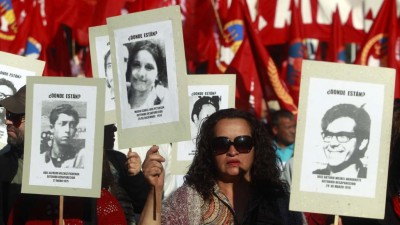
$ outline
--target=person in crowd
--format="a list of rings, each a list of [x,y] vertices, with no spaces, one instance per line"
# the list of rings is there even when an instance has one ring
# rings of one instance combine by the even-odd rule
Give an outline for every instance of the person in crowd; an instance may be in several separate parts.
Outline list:
[[[9,150],[0,155],[0,225],[6,224],[11,210],[17,198],[21,194],[22,173],[24,141],[25,119],[25,99],[26,89],[24,85],[20,90],[13,95],[0,101],[0,106],[5,108],[6,112],[7,138],[7,146],[9,146]]]
[[[270,126],[271,132],[274,138],[274,143],[276,147],[276,153],[281,163],[281,170],[292,156],[293,158],[296,127],[296,121],[293,113],[284,109],[276,111],[271,114],[271,121]]]
[[[145,179],[143,174],[141,171],[141,163],[139,155],[134,152],[129,153],[132,160],[130,167],[127,167],[128,163],[126,155],[119,151],[114,150],[115,132],[117,129],[114,124],[104,126],[104,150],[109,163],[111,174],[113,175],[114,185],[111,189],[111,193],[116,197],[123,209],[128,225],[133,225],[137,223],[135,217],[142,212],[149,188],[149,186]]]
[[[186,224],[279,224],[292,225],[301,224],[301,216],[297,213],[288,211],[288,197],[285,183],[280,178],[280,171],[277,161],[277,157],[271,140],[264,126],[254,117],[250,113],[235,109],[223,109],[211,115],[202,123],[197,140],[197,152],[186,176],[184,185],[179,188],[166,199],[161,207],[161,195],[163,187],[164,171],[161,163],[165,160],[157,153],[158,147],[154,146],[149,150],[142,166],[143,172],[149,183],[153,187],[149,193],[139,224]]]
[[[323,143],[323,148],[327,161],[327,167],[313,171],[313,174],[332,175],[360,178],[366,178],[367,174],[367,168],[360,159],[363,158],[368,147],[370,135],[371,120],[369,114],[362,106],[358,107],[352,104],[338,104],[329,109],[322,118],[321,126],[322,130],[321,134]]]
[[[151,40],[136,41],[129,49],[129,54],[126,73],[126,80],[128,84],[127,92],[128,94],[128,100],[129,104],[132,109],[141,108],[150,108],[155,105],[159,105],[165,102],[165,96],[168,86],[165,54],[159,44]]]
[[[42,154],[45,164],[52,167],[65,168],[84,168],[84,158],[85,152],[83,148],[79,148],[76,146],[75,135],[77,130],[77,126],[79,122],[79,117],[78,112],[74,109],[72,105],[68,104],[62,104],[55,107],[51,112],[49,117],[50,125],[50,130],[53,135],[53,141],[50,150],[43,153]]]
[[[63,204],[63,217],[64,225],[90,224],[107,225],[127,225],[127,220],[124,214],[124,211],[117,199],[112,193],[116,192],[116,186],[107,155],[104,151],[103,164],[100,198],[95,198],[75,197],[65,196]],[[10,225],[39,225],[60,224],[59,222],[60,196],[31,194],[21,194],[17,200],[13,208],[7,224]]]
[[[108,92],[109,90],[111,100],[113,100],[115,99],[113,81],[113,76],[111,59],[110,50],[105,54],[104,59],[104,67],[106,82]]]
[[[6,79],[2,78],[0,78],[0,100],[2,100],[13,95],[17,90],[12,82]],[[0,107],[0,126],[5,126],[5,109],[2,107]]]

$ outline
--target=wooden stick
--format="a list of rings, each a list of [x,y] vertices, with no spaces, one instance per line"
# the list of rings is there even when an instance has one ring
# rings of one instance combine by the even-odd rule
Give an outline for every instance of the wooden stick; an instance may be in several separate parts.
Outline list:
[[[334,220],[334,225],[339,225],[339,215],[335,215]]]
[[[156,202],[157,204],[156,195],[157,197],[156,193],[156,189],[154,185],[153,189],[154,193],[153,194],[153,220],[156,221],[156,207],[157,209]]]
[[[61,194],[60,196],[60,200],[59,209],[59,225],[64,225],[63,214],[63,212],[64,198]]]
[[[156,204],[157,202],[156,198],[157,196],[156,192],[156,188],[154,185],[153,189],[153,193],[154,191],[153,196],[153,220],[156,221],[156,214],[157,208]],[[153,145],[153,147],[155,146],[157,145]],[[158,150],[157,153],[158,155]]]

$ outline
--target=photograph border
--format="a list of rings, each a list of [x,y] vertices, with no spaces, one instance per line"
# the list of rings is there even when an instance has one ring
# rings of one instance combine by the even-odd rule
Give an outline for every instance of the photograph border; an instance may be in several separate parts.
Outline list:
[[[215,74],[211,75],[207,74],[197,74],[195,75],[187,75],[188,86],[203,86],[207,85],[212,86],[217,86],[226,85],[229,87],[228,102],[228,108],[235,108],[235,101],[236,79],[236,74]],[[182,175],[186,174],[189,167],[192,162],[191,160],[184,161],[178,160],[178,142],[172,143],[171,174]],[[190,116],[186,119],[190,122]],[[188,105],[188,111],[189,109],[189,103]]]
[[[190,125],[187,119],[189,117],[186,74],[186,62],[185,58],[180,7],[178,6],[167,7],[130,14],[108,18],[107,23],[110,40],[111,54],[111,60],[113,65],[117,65],[115,40],[114,31],[124,28],[127,28],[165,21],[171,21],[172,28],[175,58],[174,62],[176,71],[177,93],[178,103],[177,110],[179,113],[179,120],[175,122],[164,123],[160,124],[154,124],[146,126],[129,128],[123,128],[122,123],[122,115],[121,92],[119,85],[120,76],[126,76],[118,74],[118,66],[113,66],[114,82],[115,86],[116,110],[116,115],[118,127],[117,136],[118,134],[118,146],[122,149],[126,148],[152,145],[164,143],[169,143],[186,140],[190,138]]]
[[[89,39],[90,53],[92,66],[93,76],[95,78],[101,78],[99,75],[99,63],[101,66],[101,62],[98,62],[97,58],[98,52],[97,53],[96,39],[97,37],[108,36],[109,36],[107,25],[103,25],[101,26],[89,27]],[[116,110],[105,110],[105,119],[104,124],[106,125],[110,124],[114,124],[117,122],[116,115]],[[115,87],[115,83],[113,78],[114,87]]]
[[[26,97],[26,120],[24,153],[23,172],[22,193],[28,193],[52,195],[77,196],[82,197],[92,197],[96,198],[100,197],[102,173],[103,153],[104,117],[104,107],[105,85],[104,79],[92,78],[56,77],[28,77],[27,80]],[[96,113],[95,123],[94,125],[93,156],[92,163],[93,161],[91,188],[84,188],[54,187],[35,185],[30,185],[29,182],[30,177],[29,168],[35,164],[31,162],[31,150],[39,148],[32,146],[33,124],[33,112],[34,108],[32,96],[34,96],[34,84],[63,85],[70,86],[70,85],[91,87],[95,87],[97,91],[96,95],[97,98],[91,101],[95,101]]]
[[[371,218],[383,218],[385,209],[387,172],[390,148],[392,115],[393,109],[395,71],[394,69],[378,67],[369,67],[365,66],[333,63],[305,60],[303,60],[302,65],[299,107],[297,123],[294,160],[293,165],[293,176],[289,209],[295,211],[310,212],[337,215]],[[307,121],[308,97],[312,90],[309,89],[311,78],[331,79],[341,81],[351,81],[363,83],[380,84],[384,85],[383,96],[382,123],[377,125],[381,126],[378,164],[374,198],[363,197],[315,192],[301,191],[300,188],[302,169],[303,164],[311,163],[304,158],[304,143],[305,132],[307,124],[315,123],[315,121]],[[324,207],[319,206],[324,205]]]

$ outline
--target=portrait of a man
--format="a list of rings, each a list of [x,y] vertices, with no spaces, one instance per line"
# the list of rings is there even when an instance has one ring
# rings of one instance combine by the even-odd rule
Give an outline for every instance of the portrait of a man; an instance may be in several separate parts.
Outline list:
[[[82,146],[79,146],[76,138],[75,140],[75,135],[77,130],[77,126],[79,122],[79,117],[78,112],[74,109],[72,105],[68,104],[61,104],[52,109],[49,116],[51,144],[46,151],[41,154],[45,162],[46,166],[58,168],[84,168],[84,160],[85,152]]]
[[[191,115],[191,120],[194,124],[196,129],[192,130],[192,137],[196,136],[197,135],[197,131],[203,119],[209,116],[214,113],[220,109],[219,103],[220,101],[220,97],[218,96],[199,96],[198,100],[196,100],[193,106],[192,112]]]
[[[364,105],[358,107],[352,104],[338,104],[327,110],[322,119],[321,124],[321,137],[323,146],[323,150],[326,157],[327,163],[326,168],[314,170],[313,174],[331,175],[347,177],[362,178],[367,178],[367,168],[361,160],[364,156],[368,148],[370,137],[371,120],[368,112],[364,109]]]
[[[16,89],[13,83],[10,81],[6,79],[2,78],[0,78],[0,100],[2,100],[13,95],[15,92],[16,94]],[[6,125],[5,124],[5,109],[2,107],[0,107],[0,126]]]
[[[115,98],[113,82],[113,76],[111,59],[110,50],[108,50],[104,56],[104,69],[105,73],[106,83],[107,88],[110,93],[111,100],[114,100]]]

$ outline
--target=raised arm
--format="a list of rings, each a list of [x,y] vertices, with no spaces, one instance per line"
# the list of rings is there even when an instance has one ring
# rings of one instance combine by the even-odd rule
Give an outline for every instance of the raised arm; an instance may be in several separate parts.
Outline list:
[[[158,154],[158,146],[152,146],[146,154],[146,158],[143,163],[142,168],[143,173],[147,181],[151,187],[149,192],[147,198],[144,208],[140,217],[139,225],[161,225],[161,205],[163,189],[164,181],[164,170],[162,164],[160,164],[166,160],[162,156]]]

